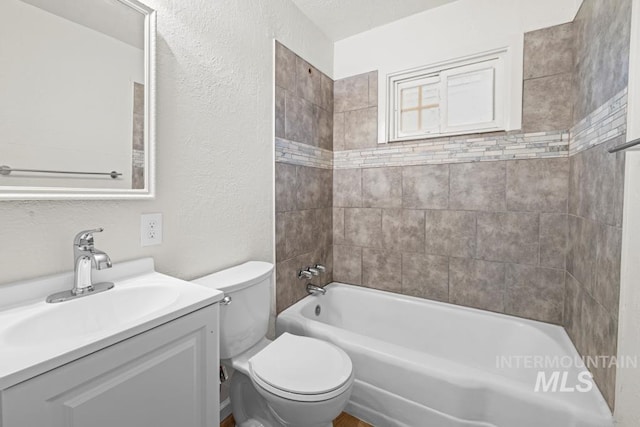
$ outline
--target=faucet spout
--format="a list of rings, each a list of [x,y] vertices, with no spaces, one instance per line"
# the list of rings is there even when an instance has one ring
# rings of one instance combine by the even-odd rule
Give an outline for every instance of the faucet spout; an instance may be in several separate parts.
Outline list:
[[[306,285],[306,289],[309,294],[314,295],[325,295],[326,293],[326,289],[314,285],[310,283]]]
[[[90,257],[94,266],[95,266],[96,270],[101,270],[104,268],[112,268],[112,263],[109,256],[105,253],[99,250],[94,249],[91,253]]]

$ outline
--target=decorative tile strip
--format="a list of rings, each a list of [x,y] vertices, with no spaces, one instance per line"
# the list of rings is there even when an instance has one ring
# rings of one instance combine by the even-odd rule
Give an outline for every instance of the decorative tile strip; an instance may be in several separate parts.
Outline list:
[[[570,155],[576,154],[587,149],[601,144],[626,133],[627,99],[627,89],[625,88],[605,103],[576,124],[570,131],[571,136],[570,143]]]
[[[275,161],[278,162],[327,169],[333,169],[333,152],[306,144],[279,138],[275,138]]]
[[[567,157],[569,148],[569,133],[565,131],[554,131],[552,132],[522,133],[496,133],[468,136],[468,135],[417,141],[410,143],[392,143],[369,149],[350,150],[334,152],[334,168],[339,169],[450,163],[558,157]]]

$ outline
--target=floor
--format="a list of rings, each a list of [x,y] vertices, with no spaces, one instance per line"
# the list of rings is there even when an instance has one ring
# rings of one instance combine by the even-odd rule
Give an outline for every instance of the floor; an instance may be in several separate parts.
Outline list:
[[[374,427],[360,420],[346,413],[342,413],[333,423],[333,427]],[[232,415],[231,415],[221,422],[220,427],[234,427],[235,423]]]

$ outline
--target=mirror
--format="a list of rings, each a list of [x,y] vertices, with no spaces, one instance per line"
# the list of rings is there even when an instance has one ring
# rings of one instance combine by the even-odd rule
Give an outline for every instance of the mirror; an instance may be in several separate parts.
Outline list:
[[[154,80],[155,58],[155,11],[134,0],[1,0],[0,5],[0,199],[80,199],[149,198],[154,196]]]

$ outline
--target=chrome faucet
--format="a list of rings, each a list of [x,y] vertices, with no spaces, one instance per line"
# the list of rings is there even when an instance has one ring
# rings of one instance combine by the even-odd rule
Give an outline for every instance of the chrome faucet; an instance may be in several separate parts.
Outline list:
[[[92,284],[92,268],[99,270],[112,267],[112,263],[108,255],[94,247],[94,242],[93,233],[102,232],[104,228],[97,228],[99,229],[87,230],[81,232],[76,235],[73,242],[74,262],[74,282],[71,290],[61,292],[48,296],[46,301],[52,303],[65,301],[87,295],[98,293],[113,288],[115,284],[108,282],[104,282],[96,284]]]
[[[326,290],[324,288],[308,283],[306,287],[307,292],[312,295],[324,295],[326,294]]]

